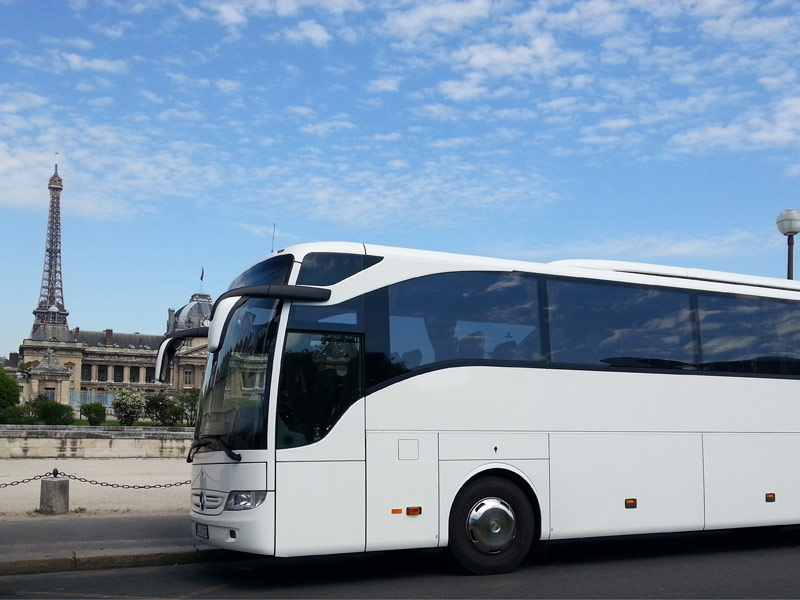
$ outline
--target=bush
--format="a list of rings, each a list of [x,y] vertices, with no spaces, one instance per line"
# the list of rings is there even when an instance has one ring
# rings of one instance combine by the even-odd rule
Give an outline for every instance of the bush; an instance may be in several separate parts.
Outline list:
[[[14,405],[16,406],[10,406],[0,410],[0,424],[33,424],[35,420],[29,413],[26,406]]]
[[[48,425],[71,425],[74,421],[74,413],[72,408],[68,405],[44,398],[40,396],[32,403],[32,408],[36,421]]]
[[[143,393],[135,389],[127,388],[117,392],[112,405],[115,415],[119,423],[124,426],[129,426],[133,425],[144,416],[145,402],[145,398]]]
[[[0,365],[0,411],[11,406],[16,406],[19,402],[19,398],[20,394],[19,390],[19,386],[15,380],[11,376],[6,373],[4,369]]]
[[[81,411],[86,417],[90,426],[97,426],[103,423],[106,418],[106,408],[100,403],[86,403],[81,406]]]
[[[183,410],[181,405],[175,400],[163,394],[151,395],[147,397],[145,403],[145,414],[154,424],[164,426],[174,426],[180,421],[183,415]]]

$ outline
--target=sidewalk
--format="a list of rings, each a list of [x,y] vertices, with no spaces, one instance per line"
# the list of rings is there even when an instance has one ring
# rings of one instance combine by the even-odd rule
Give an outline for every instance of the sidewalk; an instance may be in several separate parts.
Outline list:
[[[0,522],[0,576],[96,569],[184,564],[232,558],[245,558],[249,555],[221,550],[197,544],[191,533],[189,515],[145,516],[49,518]]]
[[[39,480],[0,489],[0,575],[186,563],[220,559],[234,554],[197,544],[191,532],[189,514],[190,485],[148,489],[122,489],[69,480],[70,513],[50,517],[38,513],[41,484]],[[0,484],[7,484],[57,470],[83,479],[126,485],[174,484],[190,480],[190,466],[182,459],[49,459],[10,459],[0,461]]]

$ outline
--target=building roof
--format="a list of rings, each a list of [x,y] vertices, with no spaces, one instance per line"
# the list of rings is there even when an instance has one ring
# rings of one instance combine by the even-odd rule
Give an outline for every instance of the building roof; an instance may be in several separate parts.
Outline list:
[[[191,295],[190,302],[175,311],[169,311],[169,317],[167,325],[167,334],[180,330],[188,329],[207,326],[210,319],[213,303],[210,295],[200,292]]]
[[[163,338],[159,335],[152,335],[137,333],[121,333],[110,330],[100,331],[92,331],[80,330],[77,336],[79,342],[91,347],[114,347],[136,349],[157,350],[160,343]],[[111,344],[107,343],[111,340]]]
[[[46,341],[69,342],[74,342],[73,332],[64,324],[59,324],[35,323],[30,338],[35,341]]]

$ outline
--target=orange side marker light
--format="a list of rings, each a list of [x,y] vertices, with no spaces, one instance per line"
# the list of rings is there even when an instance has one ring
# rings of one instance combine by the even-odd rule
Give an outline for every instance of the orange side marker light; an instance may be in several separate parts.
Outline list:
[[[776,497],[775,493],[766,493],[765,498],[766,503],[771,503],[776,501]]]
[[[637,504],[637,499],[633,498],[628,498],[630,499],[625,499],[625,508],[628,509],[633,509],[637,508],[638,502]]]
[[[402,514],[402,509],[398,508],[395,508],[391,509],[391,514]]]
[[[416,507],[407,507],[406,510],[406,514],[409,516],[418,516],[422,514],[422,508],[423,507],[420,506]]]

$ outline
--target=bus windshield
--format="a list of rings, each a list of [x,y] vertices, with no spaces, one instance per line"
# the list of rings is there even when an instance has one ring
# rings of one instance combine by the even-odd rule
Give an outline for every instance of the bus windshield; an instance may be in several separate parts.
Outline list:
[[[280,306],[280,300],[268,298],[248,298],[231,314],[221,347],[209,359],[201,395],[195,434],[195,445],[198,451],[226,450],[230,454],[233,450],[262,449],[267,447],[266,423],[268,400],[268,380],[270,363],[274,350]],[[208,440],[207,444],[197,443]]]

